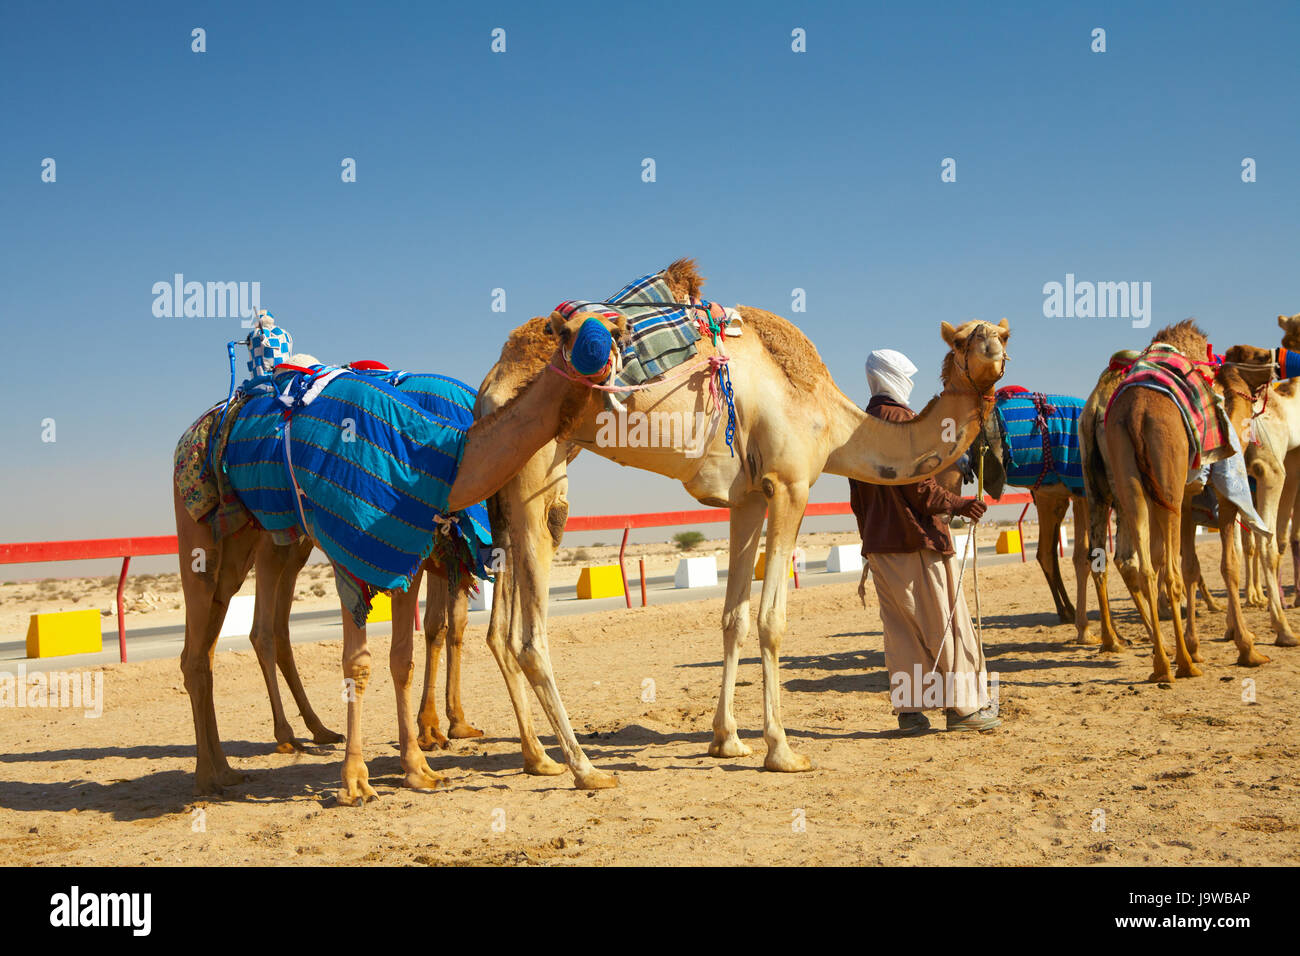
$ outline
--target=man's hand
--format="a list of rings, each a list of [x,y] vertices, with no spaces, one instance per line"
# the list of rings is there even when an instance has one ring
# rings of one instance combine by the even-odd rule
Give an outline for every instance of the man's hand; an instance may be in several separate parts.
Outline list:
[[[979,498],[972,497],[963,499],[962,503],[956,511],[957,514],[975,521],[980,520],[987,510],[987,505]]]
[[[858,596],[865,610],[867,606],[867,581],[870,570],[868,561],[864,559],[862,572],[858,588]]]

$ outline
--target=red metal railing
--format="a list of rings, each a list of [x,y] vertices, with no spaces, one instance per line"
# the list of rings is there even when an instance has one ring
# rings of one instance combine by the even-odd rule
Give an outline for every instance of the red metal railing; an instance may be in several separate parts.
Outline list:
[[[16,543],[0,544],[0,565],[114,558],[123,558],[116,597],[120,659],[126,663],[124,612],[124,590],[130,559],[136,557],[177,554],[178,537],[159,536]],[[623,560],[630,529],[722,522],[729,520],[729,509],[714,508],[638,514],[575,516],[569,517],[565,529],[568,533],[602,530],[624,530],[619,560],[627,606],[632,607]],[[848,502],[810,503],[805,510],[805,518],[845,515],[852,513]],[[997,501],[984,497],[987,504],[1018,504],[1032,500],[1030,494],[1012,494]],[[644,579],[642,574],[642,603],[645,604]]]

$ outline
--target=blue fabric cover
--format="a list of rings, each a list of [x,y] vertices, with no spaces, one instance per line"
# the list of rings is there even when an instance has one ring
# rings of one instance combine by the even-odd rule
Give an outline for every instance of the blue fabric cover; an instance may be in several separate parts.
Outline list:
[[[372,589],[403,588],[435,546],[435,516],[443,514],[458,469],[472,415],[473,389],[441,376],[408,376],[402,380],[409,392],[388,382],[396,373],[372,374],[315,366],[308,374],[282,368],[273,375],[277,395],[256,394],[239,410],[222,463],[239,498],[267,530],[280,530],[301,527],[286,456],[284,433],[287,420],[293,472],[304,495],[303,514],[318,545],[332,561]],[[486,578],[491,537],[485,509],[478,505],[456,515],[453,535],[465,565],[478,576]],[[339,372],[314,398],[306,394],[325,374]],[[292,399],[292,409],[281,401],[286,395]]]
[[[1041,428],[1037,425],[1038,410],[1028,393],[1011,397],[999,397],[995,407],[1003,434],[1007,476],[1007,484],[1022,487],[1034,487],[1043,471],[1044,463],[1044,443]],[[1052,467],[1042,479],[1042,485],[1063,483],[1074,493],[1083,494],[1082,462],[1078,437],[1078,420],[1085,403],[1083,399],[1058,395],[1045,395],[1046,400],[1055,410],[1045,418],[1051,447]]]

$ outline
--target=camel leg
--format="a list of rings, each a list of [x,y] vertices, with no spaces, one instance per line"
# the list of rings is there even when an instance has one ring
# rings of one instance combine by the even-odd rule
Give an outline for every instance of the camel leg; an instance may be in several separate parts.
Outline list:
[[[276,544],[268,533],[259,534],[255,550],[255,570],[256,584],[253,623],[250,638],[264,678],[272,711],[274,736],[277,743],[276,752],[285,754],[301,749],[285,713],[279,689],[276,668],[275,613],[283,587],[289,589],[288,600],[292,602],[292,591],[296,574],[287,577],[283,574],[293,549],[289,546]]]
[[[749,756],[753,751],[740,740],[734,713],[734,690],[739,661],[739,649],[748,632],[752,582],[767,503],[762,495],[753,493],[730,511],[730,542],[727,587],[722,620],[723,640],[723,672],[718,702],[713,722],[713,739],[708,748],[709,756],[731,758]]]
[[[1064,486],[1053,486],[1032,493],[1038,513],[1040,533],[1036,551],[1036,558],[1048,584],[1057,610],[1059,623],[1065,624],[1072,623],[1075,618],[1075,609],[1066,592],[1061,575],[1058,557],[1059,537],[1065,511],[1069,504],[1069,497],[1057,492],[1056,488]]]
[[[289,621],[297,577],[309,558],[314,546],[309,539],[304,539],[290,548],[288,562],[280,573],[280,585],[274,589],[276,600],[274,622],[275,654],[277,664],[315,744],[330,744],[343,741],[345,736],[326,727],[311,705],[297,669],[290,639]]]
[[[1202,570],[1198,575],[1197,584],[1199,589],[1199,593],[1203,602],[1208,610],[1215,613],[1223,613],[1224,607],[1211,593],[1209,587],[1204,578]],[[1198,526],[1194,526],[1192,530],[1193,534],[1192,546],[1195,547],[1195,533]]]
[[[446,698],[446,710],[449,726],[447,735],[453,739],[469,739],[483,736],[483,731],[472,726],[465,718],[461,695],[461,670],[464,636],[468,621],[468,590],[462,586],[452,587],[448,585],[450,592],[449,599]]]
[[[431,770],[419,744],[419,733],[411,705],[411,688],[414,674],[413,657],[414,616],[417,609],[421,569],[417,571],[406,590],[391,592],[392,612],[392,639],[390,647],[390,666],[396,698],[401,766],[404,772],[403,786],[411,789],[430,790],[446,784],[447,780]]]
[[[371,672],[371,660],[365,628],[356,626],[348,609],[344,607],[342,611],[344,637],[343,656],[343,671],[347,704],[346,744],[342,775],[342,787],[337,795],[340,805],[354,806],[376,799],[378,795],[369,785],[367,768],[364,761],[361,722],[362,703]]]
[[[193,520],[178,495],[174,495],[180,575],[186,610],[185,639],[180,662],[186,688],[190,697],[195,728],[197,757],[194,788],[196,794],[220,794],[223,788],[243,782],[247,777],[231,769],[222,749],[216,720],[213,696],[213,660],[216,642],[231,596],[238,591],[252,563],[257,535],[251,528],[246,528],[216,544],[207,525]],[[195,550],[201,550],[203,559],[202,570],[195,569]]]
[[[556,683],[550,658],[546,629],[546,607],[549,596],[549,572],[553,546],[542,539],[548,532],[549,521],[527,520],[522,528],[512,514],[511,541],[508,560],[513,563],[516,577],[520,612],[511,619],[508,647],[529,681],[552,727],[579,789],[603,789],[617,786],[617,778],[613,773],[597,769],[582,750],[573,731]]]
[[[806,484],[782,483],[773,476],[764,476],[763,485],[769,497],[769,506],[765,571],[758,614],[758,624],[763,674],[764,706],[764,738],[767,745],[767,754],[764,760],[765,769],[784,772],[798,772],[812,769],[812,760],[793,751],[788,744],[782,721],[780,694],[779,652],[786,625],[787,574],[807,500],[808,488]]]
[[[1219,500],[1219,526],[1222,549],[1221,568],[1227,591],[1228,615],[1228,626],[1227,635],[1235,642],[1239,652],[1237,664],[1241,666],[1259,666],[1271,660],[1254,649],[1255,637],[1246,626],[1240,600],[1240,567],[1235,541],[1237,514],[1235,506],[1220,495]]]
[[[1190,508],[1185,506],[1180,517],[1180,534],[1182,569],[1182,580],[1187,589],[1186,598],[1186,609],[1187,617],[1185,641],[1190,659],[1197,664],[1204,660],[1199,650],[1199,638],[1197,632],[1197,595],[1201,574],[1200,562],[1195,545],[1196,521]]]
[[[522,622],[522,612],[514,572],[515,561],[507,560],[495,575],[494,589],[486,642],[504,678],[518,725],[525,774],[548,776],[562,774],[567,767],[548,756],[535,731],[526,677],[509,642],[517,622]],[[501,513],[494,505],[495,498],[488,503],[494,531],[498,535],[505,522]]]
[[[1108,568],[1110,561],[1107,549],[1108,527],[1111,509],[1097,504],[1089,508],[1087,527],[1088,552],[1086,557],[1098,602],[1101,631],[1101,651],[1105,653],[1116,653],[1128,646],[1128,642],[1118,636],[1111,613],[1108,590]]]
[[[1169,603],[1175,639],[1176,678],[1200,677],[1202,673],[1193,660],[1187,644],[1182,603],[1185,597],[1185,590],[1181,567],[1183,552],[1180,546],[1180,524],[1183,520],[1182,509],[1176,514],[1158,506],[1150,510],[1154,521],[1154,534],[1158,534],[1163,542],[1162,563],[1159,576]],[[1180,504],[1176,497],[1174,504]]]
[[[1258,458],[1251,465],[1251,472],[1256,478],[1256,504],[1258,512],[1265,525],[1274,531],[1273,536],[1265,536],[1249,530],[1243,531],[1243,539],[1250,538],[1261,566],[1260,573],[1266,594],[1271,623],[1278,646],[1295,646],[1299,642],[1284,614],[1278,577],[1281,558],[1277,543],[1286,532],[1285,523],[1280,520],[1280,506],[1285,497],[1288,482],[1285,468],[1280,468]]]
[[[419,745],[423,750],[446,749],[449,745],[449,739],[440,732],[436,694],[436,676],[448,625],[448,589],[446,580],[431,571],[427,574],[426,605],[424,624],[426,650],[423,697],[418,717],[419,733]]]
[[[1072,562],[1075,574],[1076,592],[1075,610],[1076,642],[1082,644],[1096,644],[1100,641],[1088,627],[1087,606],[1087,590],[1089,578],[1089,567],[1088,530],[1090,522],[1086,500],[1082,495],[1073,495],[1071,499],[1073,510],[1074,541],[1072,551]]]

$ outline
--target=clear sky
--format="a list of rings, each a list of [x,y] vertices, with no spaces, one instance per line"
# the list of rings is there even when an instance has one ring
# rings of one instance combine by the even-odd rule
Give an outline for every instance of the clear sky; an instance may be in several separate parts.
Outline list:
[[[1009,318],[1013,332],[1008,380],[1035,389],[1086,395],[1112,350],[1143,345],[1158,326],[1196,315],[1216,344],[1277,344],[1276,314],[1299,312],[1300,8],[1296,3],[1132,4],[603,3],[191,4],[9,3],[0,4],[0,310],[7,361],[0,387],[0,541],[171,533],[170,458],[178,434],[229,385],[225,342],[243,335],[236,319],[154,317],[154,283],[172,280],[261,282],[261,297],[303,349],[331,362],[365,357],[480,382],[510,328],[568,298],[598,298],[684,254],[698,258],[712,297],[783,313],[806,330],[845,392],[865,404],[864,358],[872,348],[900,348],[918,364],[916,399],[937,391],[940,321]],[[680,485],[583,456],[572,467],[573,514],[691,507]],[[1127,318],[1045,318],[1043,285],[1070,274],[1081,280],[1151,282],[1152,328],[1135,330]],[[845,481],[830,477],[814,488],[814,500],[845,500]],[[191,51],[193,28],[206,30],[206,53]],[[956,160],[956,182],[941,182],[943,159]],[[494,288],[506,290],[506,313],[491,311]],[[1244,158],[1256,160],[1257,182],[1242,182]],[[346,157],[356,160],[356,183],[340,180]],[[806,290],[806,312],[791,311],[794,288]],[[1106,53],[1092,52],[1094,28],[1105,29]],[[43,159],[55,159],[56,182],[42,182]],[[493,29],[505,30],[505,53],[491,51]],[[806,53],[792,51],[794,29],[806,30]],[[642,182],[643,159],[655,160],[656,182]],[[55,442],[42,441],[45,419],[55,420]]]

